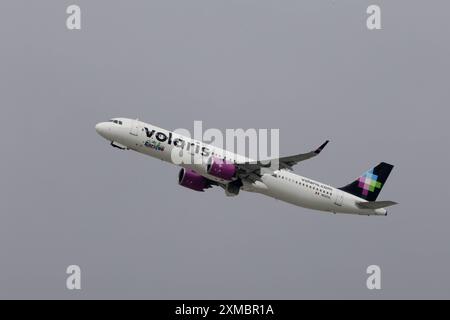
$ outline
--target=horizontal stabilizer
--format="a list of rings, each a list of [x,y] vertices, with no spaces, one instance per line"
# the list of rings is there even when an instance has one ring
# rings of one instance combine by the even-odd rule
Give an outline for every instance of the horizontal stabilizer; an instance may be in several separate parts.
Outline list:
[[[393,201],[373,201],[369,202],[361,202],[357,203],[358,207],[362,208],[363,209],[376,209],[385,208],[394,205],[398,204],[397,203]]]

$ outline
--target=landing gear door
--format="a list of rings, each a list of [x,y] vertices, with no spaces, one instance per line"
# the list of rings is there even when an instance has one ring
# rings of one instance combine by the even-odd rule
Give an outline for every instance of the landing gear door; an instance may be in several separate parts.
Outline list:
[[[342,206],[343,202],[343,192],[341,191],[337,191],[336,194],[336,196],[334,204],[338,206]]]
[[[130,134],[134,136],[137,136],[138,134],[138,120],[136,119],[137,120],[132,120],[130,124]]]

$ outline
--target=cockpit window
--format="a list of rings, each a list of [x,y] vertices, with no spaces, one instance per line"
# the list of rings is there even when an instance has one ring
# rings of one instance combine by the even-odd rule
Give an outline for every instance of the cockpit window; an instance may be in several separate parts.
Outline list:
[[[111,122],[121,125],[122,125],[122,121],[118,120],[117,120],[112,119],[108,121]]]

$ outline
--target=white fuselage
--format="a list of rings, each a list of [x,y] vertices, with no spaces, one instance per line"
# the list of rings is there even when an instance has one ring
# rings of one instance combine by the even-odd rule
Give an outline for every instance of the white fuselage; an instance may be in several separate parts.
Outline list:
[[[192,164],[180,163],[173,160],[174,139],[181,138],[186,143],[191,145],[193,150],[197,147],[197,154],[204,158],[216,155],[229,161],[240,163],[251,161],[247,158],[213,146],[195,140],[137,120],[122,118],[114,118],[115,122],[110,121],[97,124],[96,129],[101,136],[110,141],[117,147],[136,151],[168,162],[177,164],[187,169],[192,169],[206,178],[224,185],[228,182],[208,174],[204,164]],[[311,209],[335,213],[344,213],[366,215],[386,215],[386,209],[362,209],[356,204],[365,200],[328,185],[293,173],[287,170],[277,170],[262,175],[258,180],[254,182],[243,180],[242,190],[259,193],[299,206]],[[203,147],[207,147],[208,153],[203,155],[201,151]]]

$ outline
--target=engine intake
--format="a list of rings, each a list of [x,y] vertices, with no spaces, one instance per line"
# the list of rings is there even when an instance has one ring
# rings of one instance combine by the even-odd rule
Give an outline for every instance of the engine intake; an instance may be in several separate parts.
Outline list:
[[[211,186],[209,182],[206,178],[194,171],[189,169],[182,168],[179,173],[178,177],[178,181],[181,186],[186,187],[193,190],[202,192],[206,189],[211,187]]]
[[[212,157],[208,160],[207,169],[207,173],[213,176],[227,181],[231,181],[236,175],[237,170],[235,165],[232,163],[228,162],[225,160],[216,157]]]

